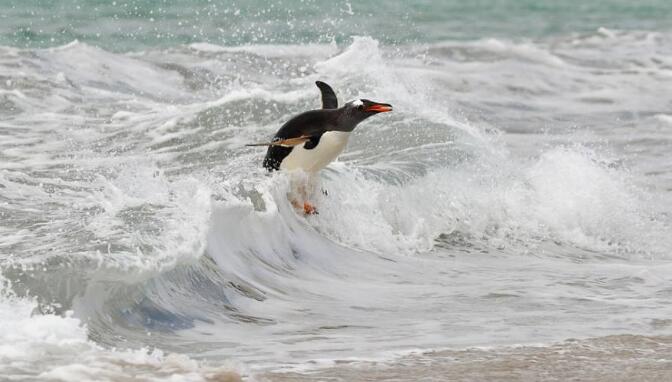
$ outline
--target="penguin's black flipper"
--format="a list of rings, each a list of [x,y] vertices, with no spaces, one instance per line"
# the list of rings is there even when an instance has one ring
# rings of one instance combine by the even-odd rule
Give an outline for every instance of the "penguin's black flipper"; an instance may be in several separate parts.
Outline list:
[[[316,81],[316,84],[320,90],[322,99],[323,109],[334,109],[338,108],[338,103],[336,95],[332,88],[327,84],[321,81]]]
[[[308,150],[310,150],[314,148],[318,145],[322,134],[320,134],[310,137],[310,138],[305,144],[303,147]]]

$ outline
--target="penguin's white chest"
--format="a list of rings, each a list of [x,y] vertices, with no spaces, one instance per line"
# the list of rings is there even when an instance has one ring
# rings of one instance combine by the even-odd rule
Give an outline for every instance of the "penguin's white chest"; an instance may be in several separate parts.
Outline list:
[[[331,131],[323,133],[317,146],[309,150],[305,149],[303,144],[295,146],[290,153],[281,163],[280,168],[283,170],[290,170],[301,169],[306,172],[316,172],[327,166],[331,162],[337,158],[340,153],[344,150],[347,144],[350,132]]]

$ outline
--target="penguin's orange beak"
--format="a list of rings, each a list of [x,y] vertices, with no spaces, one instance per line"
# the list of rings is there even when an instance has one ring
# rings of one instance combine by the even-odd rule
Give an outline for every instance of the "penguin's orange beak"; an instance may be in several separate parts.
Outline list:
[[[383,103],[376,103],[366,108],[365,111],[370,112],[375,112],[379,113],[384,112],[389,112],[393,110],[392,105]]]

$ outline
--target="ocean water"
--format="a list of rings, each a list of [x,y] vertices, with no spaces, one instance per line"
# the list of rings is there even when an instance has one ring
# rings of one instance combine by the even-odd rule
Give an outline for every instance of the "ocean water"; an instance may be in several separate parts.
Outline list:
[[[672,5],[667,1],[388,1],[75,1],[8,1],[0,5],[0,380],[94,381],[297,381],[664,380],[672,378]],[[293,210],[287,198],[289,183],[285,174],[268,174],[260,166],[265,150],[244,145],[268,139],[292,115],[321,105],[315,80],[331,83],[341,102],[361,97],[392,103],[395,111],[369,119],[357,128],[340,159],[322,171],[315,199],[320,214],[307,217]]]

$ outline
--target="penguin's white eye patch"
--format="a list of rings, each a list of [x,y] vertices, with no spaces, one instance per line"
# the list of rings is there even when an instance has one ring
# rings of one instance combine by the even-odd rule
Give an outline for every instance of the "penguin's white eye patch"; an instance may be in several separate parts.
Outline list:
[[[353,106],[358,107],[359,107],[363,105],[363,101],[360,99],[353,101],[352,104]]]

